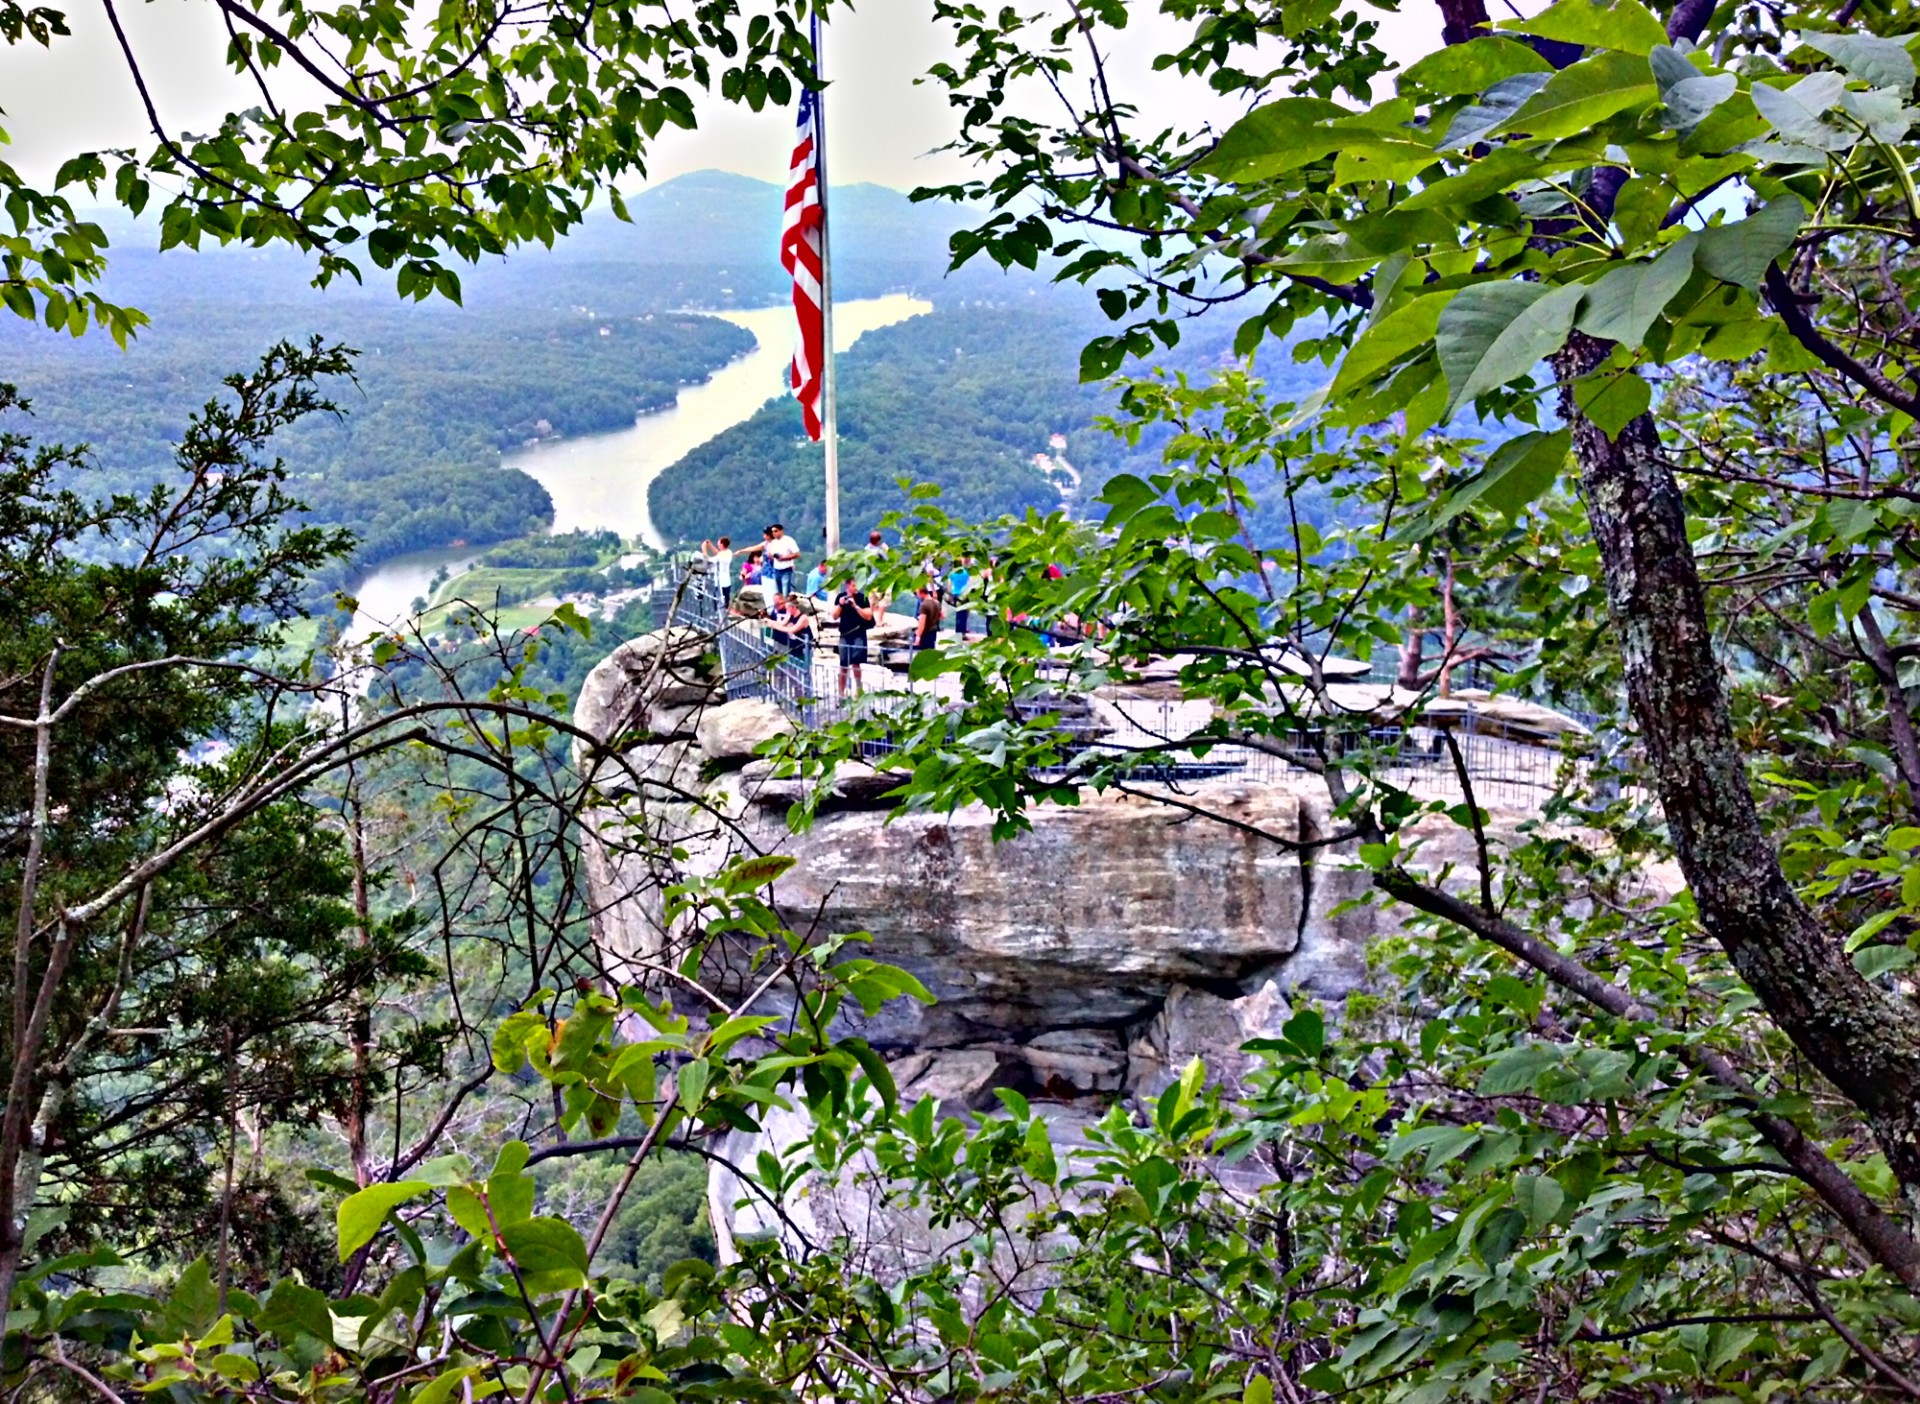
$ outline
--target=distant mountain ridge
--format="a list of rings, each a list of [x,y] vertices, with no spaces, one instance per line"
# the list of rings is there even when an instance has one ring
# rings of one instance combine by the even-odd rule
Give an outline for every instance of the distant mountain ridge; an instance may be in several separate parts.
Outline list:
[[[767,265],[778,270],[778,242],[785,204],[784,186],[727,172],[706,170],[683,175],[624,196],[633,223],[622,223],[604,203],[596,208],[580,229],[556,246],[555,256],[563,260],[617,258],[640,263],[686,263],[689,250],[699,250],[701,261],[752,269]],[[963,210],[931,202],[916,205],[904,193],[872,183],[831,186],[829,194],[835,255],[856,264],[872,261],[918,263],[939,272],[948,263],[948,237],[967,221]]]
[[[791,293],[777,254],[784,204],[784,186],[726,172],[705,169],[658,183],[625,197],[631,223],[619,220],[606,200],[596,204],[579,227],[549,250],[534,245],[473,266],[454,262],[467,302],[566,309],[585,306],[612,316],[692,307],[722,309],[775,305]],[[850,300],[909,290],[939,300],[1007,295],[1006,279],[990,264],[948,280],[949,238],[969,220],[965,210],[935,202],[915,204],[902,192],[871,184],[854,184],[830,189],[836,298]],[[214,248],[158,252],[155,221],[133,221],[121,211],[105,211],[103,221],[113,240],[106,293],[138,305],[179,297],[300,302],[310,297],[311,260],[291,249]],[[365,288],[340,279],[324,295],[330,302],[392,297],[390,275],[368,268]]]

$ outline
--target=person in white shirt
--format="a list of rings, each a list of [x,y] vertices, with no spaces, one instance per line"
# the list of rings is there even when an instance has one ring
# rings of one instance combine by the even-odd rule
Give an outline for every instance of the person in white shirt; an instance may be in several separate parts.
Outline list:
[[[774,523],[768,529],[768,535],[763,547],[764,560],[772,567],[775,593],[784,596],[792,593],[794,569],[801,552],[798,542],[786,534],[782,524]]]
[[[730,536],[720,536],[717,545],[712,540],[703,540],[701,547],[702,553],[711,563],[710,569],[714,579],[719,583],[723,599],[723,606],[730,608],[732,592],[732,568],[734,553],[731,548]]]

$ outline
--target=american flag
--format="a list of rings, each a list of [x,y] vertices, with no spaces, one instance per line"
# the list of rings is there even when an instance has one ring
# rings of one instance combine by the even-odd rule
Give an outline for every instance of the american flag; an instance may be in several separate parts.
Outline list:
[[[793,300],[798,326],[798,343],[789,372],[792,392],[801,405],[809,439],[822,439],[822,378],[825,362],[821,243],[822,210],[816,116],[818,95],[810,89],[801,91],[796,142],[791,161],[781,241],[781,263],[793,278]]]

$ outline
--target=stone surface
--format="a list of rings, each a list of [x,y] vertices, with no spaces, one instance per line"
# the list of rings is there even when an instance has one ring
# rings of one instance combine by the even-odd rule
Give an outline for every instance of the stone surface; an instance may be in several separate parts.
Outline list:
[[[982,1050],[958,1049],[913,1053],[890,1065],[903,1103],[911,1104],[926,1096],[933,1097],[944,1115],[992,1105],[991,1090],[1000,1075],[1000,1060],[994,1053]]]
[[[1156,1017],[1146,1025],[1129,1048],[1126,1090],[1144,1100],[1152,1100],[1177,1079],[1190,1061],[1198,1056],[1207,1066],[1210,1077],[1237,1092],[1257,1059],[1239,1050],[1249,1040],[1275,1037],[1293,1011],[1293,1004],[1271,978],[1248,995],[1228,998],[1186,985],[1174,986]]]
[[[705,637],[694,629],[680,628],[643,635],[622,645],[587,674],[575,709],[574,722],[582,731],[619,746],[635,732],[664,736],[682,728],[691,716],[691,709],[717,698],[718,679],[712,669]],[[583,743],[575,742],[576,761],[584,766],[587,760]]]
[[[697,718],[696,735],[705,758],[716,761],[752,757],[758,745],[771,738],[792,733],[793,724],[776,703],[750,699],[726,702],[706,707]]]
[[[1127,1069],[1127,1051],[1118,1032],[1099,1029],[1065,1029],[1048,1031],[1009,1052],[1029,1069],[1036,1085],[1043,1091],[1058,1096],[1117,1091],[1125,1084]]]
[[[700,638],[685,630],[630,641],[589,675],[575,720],[626,750],[598,761],[608,805],[587,815],[585,853],[595,940],[617,975],[647,980],[679,957],[659,899],[663,887],[690,874],[713,873],[737,851],[788,852],[798,861],[775,885],[774,901],[795,928],[869,934],[861,954],[907,968],[937,997],[933,1006],[898,1001],[870,1019],[840,1016],[890,1059],[904,1099],[933,1096],[945,1114],[965,1115],[993,1107],[998,1086],[1036,1097],[1066,1155],[1114,1097],[1154,1098],[1197,1056],[1229,1091],[1239,1089],[1253,1062],[1240,1045],[1277,1034],[1301,1002],[1316,1003],[1335,1022],[1341,999],[1368,984],[1368,943],[1400,928],[1404,913],[1368,903],[1371,880],[1315,776],[1205,779],[1172,798],[1203,805],[1223,822],[1210,822],[1154,798],[1111,793],[1029,810],[1030,831],[997,843],[985,809],[894,815],[885,796],[901,777],[857,763],[841,767],[803,832],[789,831],[788,811],[821,781],[779,776],[754,747],[791,725],[772,703],[723,701]],[[810,1177],[786,1207],[792,1222],[783,1228],[765,1206],[736,1208],[745,1188],[729,1174],[715,1175],[712,1204],[719,1232],[853,1233],[877,1257],[898,1264],[945,1248],[923,1219],[876,1211],[858,1166],[831,1184]],[[1441,818],[1416,825],[1408,863],[1469,894],[1479,882],[1472,834]],[[728,1154],[745,1158],[794,1146],[808,1133],[804,1115],[781,1112],[757,1136],[731,1135]],[[761,979],[745,951],[720,948],[700,975],[706,987],[737,998]],[[1504,843],[1532,813],[1492,807],[1488,833]],[[1097,703],[1103,725],[1134,726],[1118,697]],[[775,992],[759,1012],[782,1012]]]

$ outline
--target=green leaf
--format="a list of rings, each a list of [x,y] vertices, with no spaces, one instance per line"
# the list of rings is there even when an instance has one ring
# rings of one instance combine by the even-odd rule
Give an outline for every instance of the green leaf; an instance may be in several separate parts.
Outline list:
[[[1626,108],[1650,105],[1660,97],[1648,63],[1629,53],[1607,52],[1573,65],[1554,75],[1505,125],[1538,138],[1557,138],[1585,133]]]
[[[1529,1092],[1543,1074],[1560,1068],[1563,1061],[1562,1050],[1551,1043],[1529,1042],[1510,1049],[1494,1061],[1481,1076],[1478,1086],[1479,1095],[1489,1097]]]
[[[1579,283],[1552,288],[1539,284],[1516,281],[1493,281],[1467,286],[1455,296],[1438,318],[1436,338],[1439,360],[1449,388],[1448,415],[1460,405],[1531,371],[1540,362],[1561,348],[1571,331],[1573,319],[1586,290]]]
[[[1767,268],[1791,246],[1806,217],[1806,208],[1796,195],[1785,194],[1742,221],[1714,226],[1699,232],[1695,260],[1697,265],[1716,278],[1752,290],[1759,288]]]
[[[507,1016],[495,1030],[491,1045],[491,1053],[493,1064],[497,1071],[507,1074],[516,1073],[526,1066],[528,1060],[527,1045],[528,1037],[537,1031],[544,1034],[548,1027],[544,1016],[532,1010],[523,1010]]]
[[[1410,87],[1437,94],[1452,95],[1481,93],[1502,79],[1525,73],[1551,74],[1552,66],[1527,44],[1499,36],[1481,36],[1464,44],[1445,46],[1419,59],[1398,76],[1397,82],[1403,92]]]
[[[489,1177],[486,1183],[487,1206],[491,1208],[493,1220],[502,1226],[523,1221],[530,1216],[534,1202],[536,1186],[532,1177],[517,1170],[496,1169]]]
[[[1502,21],[1497,28],[1587,47],[1600,48],[1645,57],[1669,40],[1663,22],[1637,0],[1560,0],[1532,19]]]
[[[893,1076],[885,1061],[864,1039],[850,1038],[840,1042],[839,1047],[850,1053],[859,1064],[889,1114],[898,1109],[898,1092]]]
[[[468,1187],[460,1186],[449,1190],[446,1195],[447,1209],[458,1225],[474,1238],[484,1240],[490,1239],[492,1230],[485,1208],[478,1194]]]
[[[738,860],[729,865],[723,872],[725,890],[730,895],[741,895],[771,884],[793,867],[797,861],[793,856],[782,854],[764,854]]]
[[[1651,385],[1633,368],[1613,368],[1603,367],[1577,380],[1573,387],[1577,407],[1590,421],[1605,432],[1610,440],[1615,439],[1626,426],[1649,409],[1651,402]]]
[[[694,1113],[707,1092],[712,1070],[708,1060],[696,1057],[680,1068],[676,1078],[679,1104],[690,1114]]]
[[[1820,70],[1785,88],[1755,81],[1748,91],[1759,113],[1785,141],[1808,148],[1812,152],[1844,151],[1859,141],[1859,132],[1824,121],[1824,115],[1831,110],[1845,91],[1845,80],[1837,73]]]
[[[705,1041],[703,1051],[709,1054],[722,1053],[734,1043],[768,1026],[780,1022],[775,1016],[756,1016],[736,1015],[728,1018],[710,1032]],[[630,1050],[621,1050],[623,1056]],[[617,1070],[612,1076],[618,1077]]]
[[[1223,181],[1242,182],[1266,179],[1318,159],[1338,144],[1327,144],[1323,124],[1354,114],[1332,102],[1314,97],[1289,97],[1258,107],[1230,127],[1210,154],[1197,164],[1196,169]]]
[[[1435,163],[1440,154],[1429,142],[1410,137],[1384,137],[1345,139],[1335,149],[1333,187],[1371,182],[1405,183]]]
[[[412,1399],[410,1404],[444,1404],[451,1398],[455,1388],[463,1382],[480,1374],[480,1366],[459,1366],[444,1371],[419,1389]]]
[[[167,1299],[165,1313],[170,1327],[179,1335],[197,1337],[207,1333],[219,1316],[219,1293],[206,1258],[201,1255],[183,1269]]]
[[[1271,1378],[1261,1374],[1255,1374],[1250,1376],[1243,1392],[1241,1404],[1274,1404],[1275,1394]]]
[[[1898,89],[1902,95],[1910,93],[1916,82],[1916,66],[1907,44],[1914,36],[1884,37],[1868,34],[1827,34],[1802,32],[1800,42],[1833,59],[1851,76],[1872,87]]]
[[[1855,951],[1852,956],[1853,963],[1863,977],[1870,979],[1892,972],[1908,968],[1915,964],[1916,958],[1915,952],[1907,946],[1873,945]]]
[[[1441,143],[1442,150],[1458,150],[1471,146],[1499,128],[1543,89],[1551,77],[1551,73],[1525,72],[1500,80],[1489,87],[1476,102],[1461,109],[1453,118]]]
[[[1081,349],[1080,378],[1083,383],[1092,383],[1104,380],[1118,371],[1125,360],[1127,352],[1125,339],[1120,337],[1097,337]]]
[[[1433,518],[1418,530],[1426,535],[1472,506],[1482,503],[1512,520],[1552,487],[1567,461],[1571,440],[1568,429],[1549,431],[1532,431],[1514,437],[1496,449],[1479,475],[1447,495]]]
[[[1057,1160],[1050,1140],[1048,1123],[1043,1119],[1035,1119],[1029,1123],[1024,1139],[1022,1161],[1029,1174],[1044,1183],[1051,1183],[1058,1175]]]
[[[1507,1258],[1524,1235],[1528,1224],[1527,1216],[1522,1211],[1509,1207],[1490,1216],[1475,1235],[1474,1248],[1477,1256],[1490,1267],[1497,1266]]]
[[[502,1144],[489,1175],[514,1175],[524,1170],[531,1156],[531,1148],[524,1140],[514,1139]]]
[[[1480,1140],[1480,1131],[1470,1127],[1428,1126],[1394,1136],[1386,1149],[1386,1159],[1396,1163],[1422,1151],[1426,1152],[1425,1171],[1430,1175],[1438,1171],[1441,1167],[1464,1154]]]
[[[569,601],[564,601],[551,612],[546,621],[547,625],[558,625],[571,631],[584,639],[591,639],[592,627],[590,620],[582,614],[577,605]],[[451,300],[459,301],[457,297]]]
[[[1160,494],[1149,484],[1132,474],[1120,473],[1109,479],[1096,499],[1110,508],[1105,524],[1109,529],[1121,526],[1129,518],[1144,508],[1159,500]]]
[[[394,1208],[429,1191],[432,1187],[422,1181],[403,1181],[368,1186],[342,1201],[337,1210],[337,1240],[339,1261],[344,1262],[374,1238]]]
[[[329,1302],[325,1295],[317,1290],[287,1278],[276,1284],[255,1321],[259,1327],[274,1332],[285,1342],[289,1332],[302,1333],[329,1346],[333,1344],[333,1328]]]
[[[1282,1029],[1282,1036],[1309,1058],[1318,1058],[1326,1046],[1324,1019],[1318,1010],[1309,1008],[1300,1011],[1287,1020]]]
[[[1541,1232],[1554,1222],[1564,1204],[1567,1195],[1559,1183],[1551,1175],[1520,1175],[1514,1182],[1513,1203],[1526,1217],[1528,1227],[1533,1233]]]
[[[558,1218],[540,1217],[501,1227],[500,1238],[520,1270],[525,1273],[556,1273],[584,1280],[588,1267],[588,1256],[584,1240],[571,1225]]]
[[[1706,1363],[1709,1371],[1718,1373],[1730,1363],[1745,1356],[1760,1334],[1756,1327],[1717,1323],[1710,1328]]]
[[[251,1357],[234,1352],[222,1352],[213,1356],[209,1364],[213,1371],[224,1378],[245,1382],[257,1381],[261,1376],[260,1366]]]
[[[1632,349],[1639,349],[1653,323],[1685,285],[1692,272],[1697,239],[1690,235],[1668,248],[1651,261],[1630,264],[1611,270],[1588,287],[1576,322],[1580,330],[1598,339],[1612,341]]]
[[[1663,90],[1661,95],[1668,122],[1683,132],[1689,132],[1737,92],[1738,82],[1735,75],[1723,73],[1712,75],[1695,75]]]
[[[1408,353],[1432,344],[1440,315],[1450,298],[1446,293],[1417,296],[1383,316],[1356,341],[1343,360],[1329,390],[1329,402],[1338,403],[1373,380],[1378,373]]]

